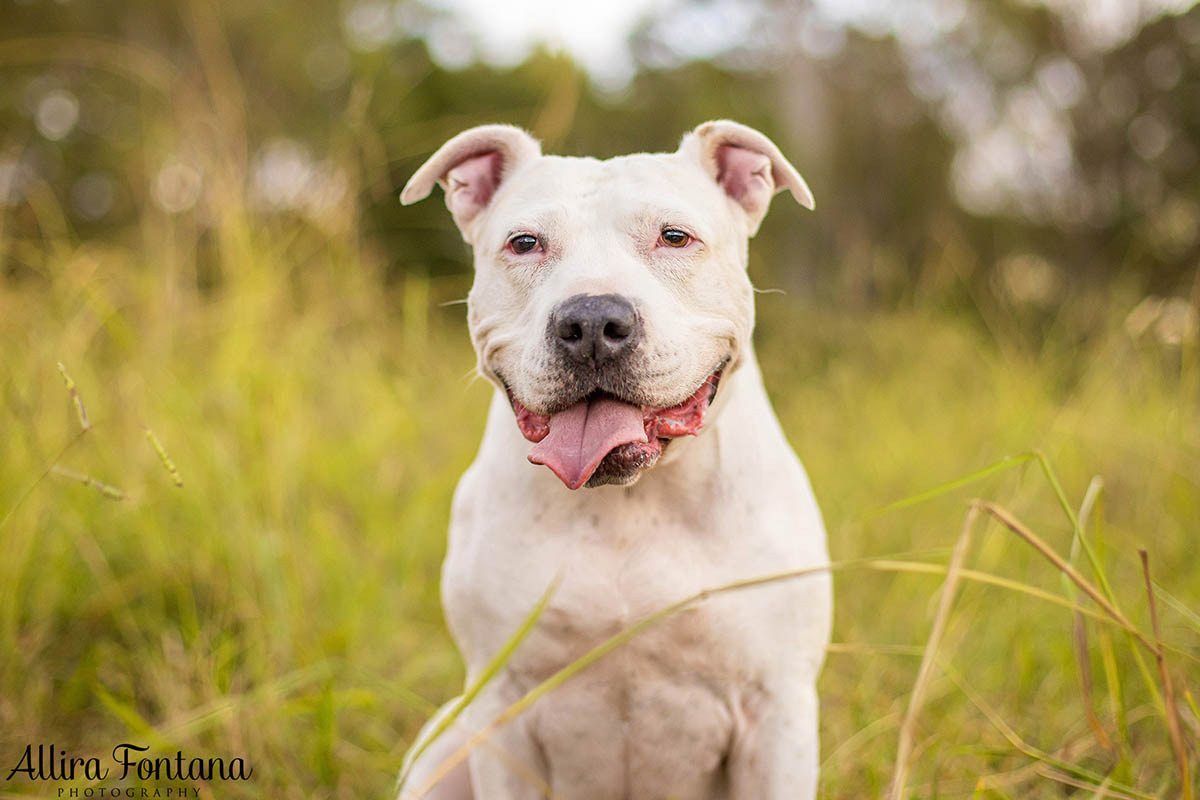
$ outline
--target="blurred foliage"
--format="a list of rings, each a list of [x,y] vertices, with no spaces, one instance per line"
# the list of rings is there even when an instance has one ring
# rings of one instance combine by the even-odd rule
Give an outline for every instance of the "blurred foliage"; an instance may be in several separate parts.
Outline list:
[[[773,135],[813,184],[820,208],[816,216],[785,212],[769,219],[755,248],[757,280],[856,305],[927,299],[971,307],[983,293],[1046,310],[1070,295],[1119,283],[1141,292],[1192,293],[1200,251],[1200,9],[1157,17],[1104,48],[1079,37],[1067,12],[1030,3],[940,4],[962,15],[914,42],[912,32],[856,26],[818,27],[816,12],[805,4],[758,2],[758,24],[711,61],[693,61],[678,52],[689,10],[721,15],[720,3],[692,2],[643,22],[632,43],[642,67],[626,89],[600,92],[566,57],[537,52],[517,68],[439,69],[420,37],[448,14],[412,2],[347,5],[308,2],[120,4],[7,0],[0,44],[0,193],[10,243],[3,271],[13,281],[42,271],[40,243],[63,232],[137,246],[139,222],[166,213],[193,260],[185,277],[206,288],[220,279],[219,220],[243,213],[229,197],[248,196],[257,224],[304,223],[315,254],[330,235],[374,254],[388,280],[409,272],[438,275],[462,273],[467,253],[436,203],[401,212],[394,195],[410,173],[443,139],[472,124],[502,119],[531,128],[550,152],[598,155],[673,148],[682,133],[709,117],[736,118]],[[69,199],[66,218],[49,216],[37,199],[46,193]]]

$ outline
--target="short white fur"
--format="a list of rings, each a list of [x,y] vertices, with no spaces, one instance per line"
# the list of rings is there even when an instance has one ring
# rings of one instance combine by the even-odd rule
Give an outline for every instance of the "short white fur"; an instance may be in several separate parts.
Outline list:
[[[676,153],[631,155],[605,160],[545,156],[534,139],[516,127],[493,125],[468,130],[448,141],[416,172],[400,196],[405,205],[423,199],[440,182],[457,224],[474,251],[475,278],[467,316],[481,374],[496,385],[481,449],[456,490],[441,586],[446,618],[473,682],[555,579],[560,585],[535,630],[463,715],[410,769],[400,797],[412,797],[455,747],[545,678],[637,620],[698,590],[784,570],[827,565],[825,530],[805,472],[786,440],[766,395],[750,341],[754,322],[753,290],[746,272],[747,247],[775,193],[785,189],[810,209],[813,195],[799,174],[765,135],[730,121],[714,121],[687,134]],[[539,782],[567,800],[638,798],[802,800],[816,796],[818,749],[816,682],[829,636],[832,599],[829,575],[819,575],[712,598],[637,637],[535,704],[528,713],[498,731],[428,796],[442,800],[523,800],[546,796]],[[644,340],[628,365],[628,392],[641,405],[670,406],[689,397],[717,364],[726,363],[718,394],[698,436],[673,440],[660,461],[629,485],[570,491],[546,469],[526,463],[529,446],[515,423],[506,389],[536,413],[552,413],[563,389],[545,326],[551,310],[569,296],[616,293],[633,301],[645,326]],[[658,246],[663,227],[677,226],[695,238],[680,250]],[[539,237],[536,251],[518,255],[505,245],[518,232]]]

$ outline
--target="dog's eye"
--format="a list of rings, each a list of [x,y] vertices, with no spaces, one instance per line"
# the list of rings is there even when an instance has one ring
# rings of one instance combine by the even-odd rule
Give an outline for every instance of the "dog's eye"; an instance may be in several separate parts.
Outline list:
[[[539,245],[539,240],[535,236],[528,234],[520,234],[511,238],[508,243],[509,248],[516,254],[522,254],[527,253],[535,249]]]
[[[690,243],[692,237],[684,231],[673,228],[668,228],[663,230],[660,236],[661,241],[668,246],[676,248],[684,247]]]

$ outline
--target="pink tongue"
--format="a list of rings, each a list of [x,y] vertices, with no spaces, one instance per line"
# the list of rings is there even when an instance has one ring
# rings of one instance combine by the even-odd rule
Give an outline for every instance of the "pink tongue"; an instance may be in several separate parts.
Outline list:
[[[633,442],[647,443],[642,411],[639,407],[608,397],[603,396],[590,400],[584,400],[550,417],[548,435],[533,447],[527,457],[530,462],[547,466],[571,489],[577,489],[587,481],[603,459],[614,447]]]

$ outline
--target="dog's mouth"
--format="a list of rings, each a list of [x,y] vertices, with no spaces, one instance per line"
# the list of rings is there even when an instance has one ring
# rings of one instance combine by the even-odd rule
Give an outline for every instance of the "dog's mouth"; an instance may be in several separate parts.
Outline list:
[[[654,465],[671,439],[698,433],[703,425],[706,413],[714,398],[726,362],[722,362],[684,402],[670,407],[640,406],[603,391],[595,391],[562,410],[548,415],[536,414],[524,406],[509,389],[508,396],[515,413],[518,426],[526,439],[535,443],[528,456],[530,463],[546,465],[569,489],[630,482],[642,469]]]

